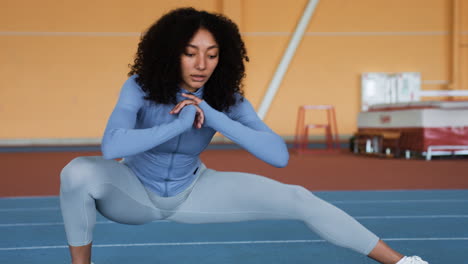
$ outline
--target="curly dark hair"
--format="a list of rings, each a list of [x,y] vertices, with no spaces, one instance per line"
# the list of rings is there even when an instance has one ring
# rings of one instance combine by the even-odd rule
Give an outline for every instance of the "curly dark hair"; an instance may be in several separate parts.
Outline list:
[[[214,37],[219,47],[220,52],[218,64],[210,78],[205,84],[203,99],[214,108],[220,111],[228,111],[236,102],[236,93],[243,96],[242,81],[245,76],[244,60],[249,61],[244,43],[236,24],[228,18],[220,14],[215,14],[197,10],[193,8],[180,8],[171,11],[163,16],[151,26],[141,38],[133,65],[129,65],[131,69],[129,76],[137,74],[136,81],[146,93],[146,99],[157,103],[168,104],[176,104],[176,97],[178,86],[182,81],[180,57],[189,42],[196,32],[201,28],[208,30]]]

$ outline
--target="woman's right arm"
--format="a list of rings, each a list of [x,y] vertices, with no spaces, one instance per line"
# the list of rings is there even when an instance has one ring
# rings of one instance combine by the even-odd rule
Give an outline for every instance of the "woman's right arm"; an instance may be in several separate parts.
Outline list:
[[[134,155],[148,150],[178,135],[191,128],[195,118],[196,110],[194,106],[188,106],[183,108],[177,119],[169,123],[158,125],[150,128],[140,129],[135,129],[137,114],[140,108],[143,106],[145,94],[135,80],[135,76],[132,76],[124,83],[117,103],[108,121],[102,141],[101,148],[104,159],[111,159]]]

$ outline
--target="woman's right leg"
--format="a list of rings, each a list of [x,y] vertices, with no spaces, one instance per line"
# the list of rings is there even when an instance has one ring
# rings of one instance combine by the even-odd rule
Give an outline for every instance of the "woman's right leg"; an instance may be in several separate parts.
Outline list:
[[[91,250],[92,234],[96,220],[96,209],[107,218],[120,223],[129,224],[142,224],[162,218],[161,212],[155,208],[149,199],[146,190],[138,179],[127,166],[114,160],[106,160],[101,157],[78,157],[71,161],[61,172],[60,200],[67,238],[70,248],[73,263],[89,263]]]

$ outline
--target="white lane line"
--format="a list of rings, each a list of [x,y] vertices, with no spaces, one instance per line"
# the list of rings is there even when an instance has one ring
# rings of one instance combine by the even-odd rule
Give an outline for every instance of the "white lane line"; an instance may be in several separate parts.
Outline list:
[[[417,215],[413,216],[357,216],[353,218],[360,219],[421,219],[428,218],[426,219],[443,218],[468,218],[468,215]]]
[[[327,241],[318,239],[316,240],[276,240],[254,241],[230,241],[208,242],[187,242],[165,243],[141,243],[119,244],[111,244],[93,245],[93,247],[99,247],[103,248],[110,247],[137,247],[160,246],[194,246],[217,245],[231,245],[254,244],[283,244],[306,243],[323,243]],[[443,237],[439,238],[435,237],[431,237],[427,238],[383,238],[384,241],[468,241],[468,237]],[[52,249],[64,249],[69,247],[65,245],[57,245],[55,246],[42,246],[20,247],[12,247],[0,248],[0,251],[31,250]]]
[[[362,219],[423,219],[458,218],[468,218],[468,215],[416,215],[414,216],[351,216],[354,218],[359,220]],[[46,222],[42,223],[12,223],[0,224],[0,228],[3,227],[7,227],[42,226],[48,226],[63,225],[63,222]],[[156,220],[147,224],[154,224],[172,222],[167,220]],[[111,221],[97,221],[96,224],[118,224],[118,223]]]
[[[14,227],[33,226],[47,226],[64,225],[64,223],[62,222],[45,222],[43,223],[14,223],[0,224],[0,228],[3,227]],[[97,221],[96,224],[120,224],[112,221]],[[150,224],[165,222],[171,222],[167,220],[159,220],[157,221],[147,223]]]
[[[248,244],[279,244],[302,243],[321,243],[327,241],[318,239],[319,240],[277,240],[255,241],[223,241],[215,242],[217,241],[211,242],[183,242],[161,243],[148,243],[126,244],[109,244],[99,245],[96,247],[124,247],[147,246],[181,246],[204,245],[225,245]]]
[[[431,237],[427,238],[385,238],[382,240],[389,241],[468,241],[468,237],[450,237],[440,238]]]
[[[417,199],[415,200],[346,200],[328,201],[334,204],[359,204],[390,203],[433,203],[450,202],[459,203],[457,202],[463,203],[468,202],[468,199]]]
[[[384,203],[382,204],[389,203],[442,203],[446,202],[451,203],[464,203],[468,202],[468,199],[430,199],[426,200],[422,199],[416,200],[334,200],[336,201],[330,200],[325,200],[328,202],[334,204],[369,204]],[[29,211],[47,211],[60,210],[60,207],[37,207],[33,208],[10,208],[0,209],[0,212]]]
[[[0,209],[0,212],[8,212],[25,211],[45,211],[60,210],[60,207],[37,207],[35,208],[10,208]]]
[[[283,244],[292,243],[321,243],[326,241],[324,240],[274,240],[272,241],[231,241],[209,242],[186,242],[164,243],[142,243],[120,244],[111,244],[93,245],[93,247],[133,247],[156,246],[182,246],[205,245],[224,245],[247,244],[276,244],[285,243]],[[68,246],[60,246],[44,246],[22,247],[0,248],[0,251],[25,250],[49,249],[53,249],[68,248]]]
[[[62,222],[45,222],[43,223],[14,223],[0,224],[0,227],[15,227],[32,226],[51,226],[60,225],[64,225],[64,223]],[[116,222],[108,221],[99,221],[95,223],[98,224],[109,224],[114,223]]]
[[[0,224],[0,227],[14,227],[31,226],[50,226],[59,225],[63,225],[63,222],[47,222],[43,223],[14,223]]]

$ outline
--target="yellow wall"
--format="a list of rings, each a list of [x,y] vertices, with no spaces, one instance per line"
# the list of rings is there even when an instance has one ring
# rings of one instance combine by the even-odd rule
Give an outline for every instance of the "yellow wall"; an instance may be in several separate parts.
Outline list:
[[[460,67],[460,87],[457,89],[463,89],[468,90],[468,0],[457,0],[461,2],[460,3],[460,11],[459,9],[460,23],[461,27],[460,30],[462,33],[460,39]]]
[[[79,1],[49,0],[45,1],[25,0],[1,0],[0,17],[0,140],[13,139],[62,138],[100,138],[108,117],[114,105],[139,41],[139,34],[164,13],[176,7],[186,6],[226,13],[239,23],[251,60],[247,65],[246,95],[257,108],[306,4],[306,0],[184,0],[137,0],[132,2],[120,0]],[[451,77],[451,22],[452,0],[321,0],[315,13],[265,120],[274,130],[284,136],[294,135],[297,107],[303,104],[334,104],[337,110],[339,130],[342,135],[352,134],[356,129],[356,120],[360,105],[360,73],[365,72],[394,72],[411,71],[422,72],[423,90],[439,90],[447,87]],[[460,63],[462,75],[458,89],[468,89],[468,15],[462,16]],[[460,0],[463,14],[468,14],[468,0]],[[431,84],[426,81],[443,81],[447,84]]]

